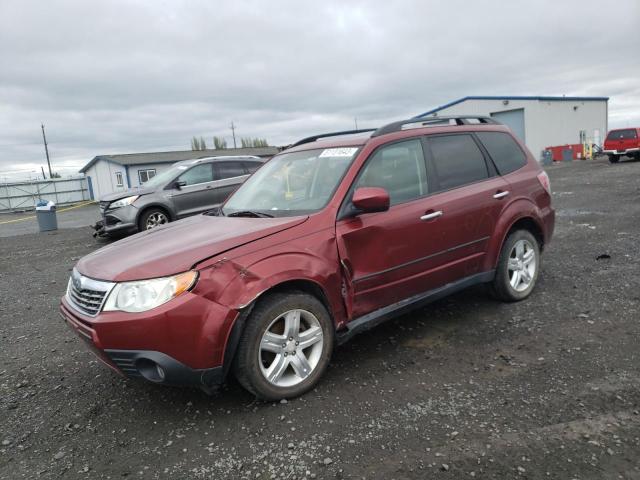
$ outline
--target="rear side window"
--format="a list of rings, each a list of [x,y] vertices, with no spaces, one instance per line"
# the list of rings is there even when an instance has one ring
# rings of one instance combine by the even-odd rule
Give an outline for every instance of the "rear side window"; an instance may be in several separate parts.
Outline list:
[[[610,132],[607,137],[607,140],[614,140],[637,139],[637,133],[635,129],[625,129],[621,130],[615,130]]]
[[[251,174],[252,173],[256,171],[262,164],[261,162],[243,162],[244,166],[247,172]]]
[[[223,179],[236,177],[246,175],[245,170],[240,162],[225,162],[213,164],[216,172],[216,180],[221,180]]]
[[[526,157],[524,153],[511,136],[505,133],[495,132],[478,132],[476,134],[487,150],[501,175],[505,175],[522,167],[526,164]]]
[[[488,178],[488,171],[484,157],[478,146],[470,135],[452,135],[448,136],[440,136],[428,137],[428,141],[432,155],[434,168],[437,176],[440,190],[446,190]]]
[[[422,147],[420,140],[411,140],[380,147],[368,161],[361,173],[354,188],[365,187],[382,187],[389,193],[391,205],[406,202],[425,195],[427,191],[426,171]]]

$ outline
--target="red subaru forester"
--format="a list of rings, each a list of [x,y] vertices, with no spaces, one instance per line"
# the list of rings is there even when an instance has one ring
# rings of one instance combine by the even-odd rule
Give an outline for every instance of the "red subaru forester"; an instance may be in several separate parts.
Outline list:
[[[335,345],[393,316],[475,284],[488,283],[497,297],[506,301],[522,300],[532,292],[540,271],[541,252],[552,236],[554,221],[548,177],[522,143],[505,127],[486,117],[457,117],[395,122],[373,131],[351,131],[306,138],[274,157],[249,178],[220,209],[150,230],[114,243],[82,258],[74,269],[60,308],[62,316],[108,366],[125,375],[167,385],[193,385],[210,392],[232,371],[244,387],[262,399],[296,397],[316,385],[326,368]]]

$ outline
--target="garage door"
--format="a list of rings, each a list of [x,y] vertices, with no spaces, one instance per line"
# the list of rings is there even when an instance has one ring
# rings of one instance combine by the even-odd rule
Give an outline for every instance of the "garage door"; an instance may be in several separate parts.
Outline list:
[[[524,109],[515,109],[507,111],[497,112],[489,114],[494,118],[501,123],[508,126],[524,143],[525,139]]]

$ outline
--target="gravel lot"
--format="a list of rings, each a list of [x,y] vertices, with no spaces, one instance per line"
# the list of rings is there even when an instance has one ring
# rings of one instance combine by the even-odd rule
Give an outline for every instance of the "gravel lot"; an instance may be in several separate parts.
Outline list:
[[[462,478],[640,479],[640,313],[640,163],[627,161],[614,166],[599,160],[549,166],[558,217],[555,238],[545,253],[542,276],[532,298],[517,304],[500,304],[487,297],[481,287],[469,290],[393,321],[338,348],[324,381],[306,396],[289,402],[259,403],[233,382],[218,397],[210,398],[197,391],[165,388],[121,379],[102,366],[58,317],[57,306],[72,266],[78,258],[100,246],[88,228],[67,229],[51,234],[29,234],[0,239],[0,478],[157,478],[202,479],[239,478],[265,479],[356,478],[391,479]]]

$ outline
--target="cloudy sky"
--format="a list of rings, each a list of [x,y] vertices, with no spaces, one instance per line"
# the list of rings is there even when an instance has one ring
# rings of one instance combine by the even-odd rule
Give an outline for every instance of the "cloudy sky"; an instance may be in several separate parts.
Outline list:
[[[640,1],[624,0],[607,3],[592,1],[332,1],[267,1],[49,0],[0,0],[0,178],[34,175],[45,162],[39,123],[45,123],[54,170],[70,174],[97,154],[188,149],[191,136],[225,136],[231,144],[230,121],[235,121],[238,136],[266,137],[271,144],[285,144],[309,134],[353,127],[355,116],[360,127],[374,127],[383,122],[414,115],[466,95],[565,95],[609,96],[610,127],[640,125]]]

